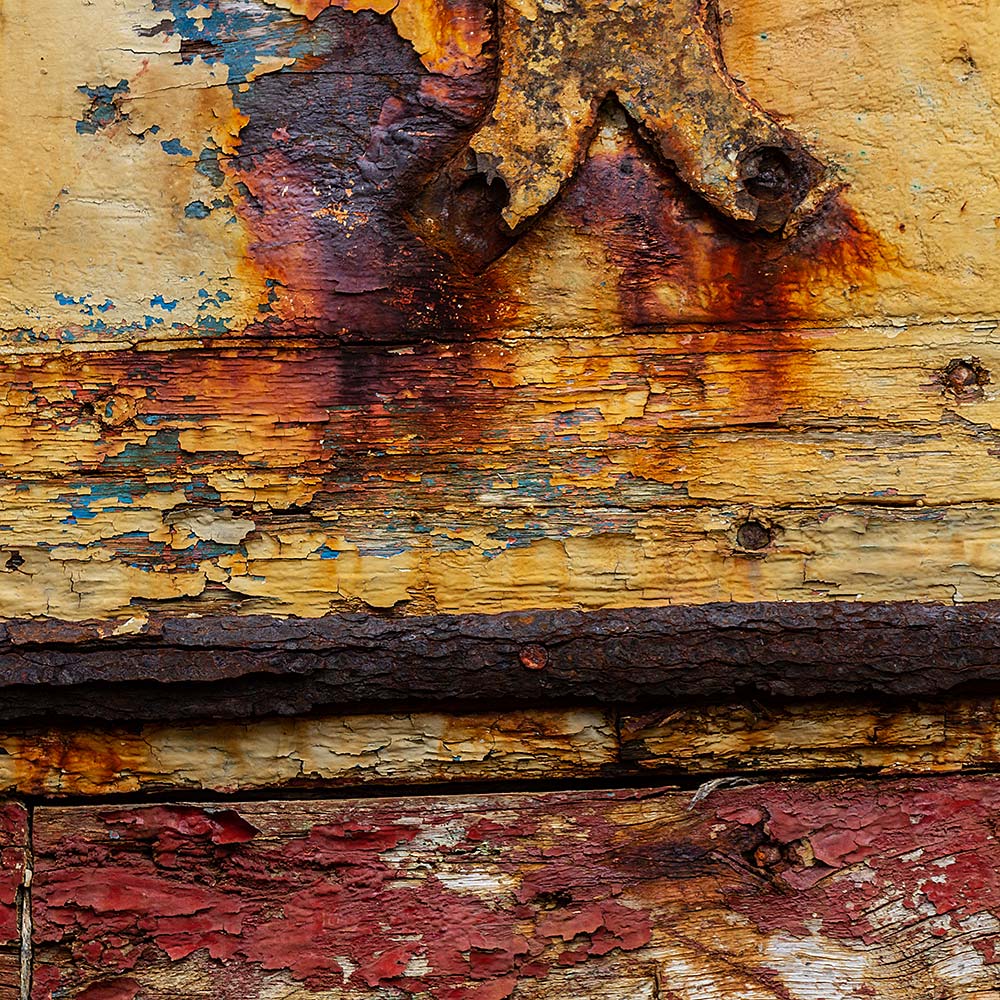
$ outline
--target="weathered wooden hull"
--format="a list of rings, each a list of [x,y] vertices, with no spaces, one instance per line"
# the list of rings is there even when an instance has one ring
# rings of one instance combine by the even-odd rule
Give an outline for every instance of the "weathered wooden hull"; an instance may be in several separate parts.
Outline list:
[[[361,1000],[870,1000],[997,1000],[1000,971],[1000,650],[998,125],[1000,6],[990,0],[732,0],[511,0],[0,0],[0,795],[0,1000]]]
[[[364,607],[413,614],[773,600],[990,600],[997,595],[996,289],[995,82],[996,5],[909,2],[890,17],[876,4],[748,0],[732,7],[715,28],[739,101],[729,108],[806,145],[840,186],[785,238],[739,229],[713,206],[741,215],[676,149],[672,160],[614,73],[569,62],[598,90],[612,85],[630,112],[609,104],[562,168],[571,174],[540,216],[555,160],[523,161],[525,135],[480,128],[497,94],[496,26],[488,3],[409,0],[405,5],[163,0],[148,3],[6,2],[2,29],[3,109],[0,336],[5,354],[0,438],[6,561],[0,592],[5,615],[140,622],[156,611],[320,616]],[[512,160],[497,167],[533,223],[485,273],[469,273],[410,218],[430,176],[471,141],[481,158],[502,139]],[[650,92],[677,93],[665,59],[658,82],[637,20],[631,43]],[[677,145],[689,142],[702,105],[681,90]],[[501,60],[501,117],[512,100],[511,68]],[[27,171],[16,136],[30,136],[39,153]],[[750,550],[738,538],[748,520],[765,528]]]

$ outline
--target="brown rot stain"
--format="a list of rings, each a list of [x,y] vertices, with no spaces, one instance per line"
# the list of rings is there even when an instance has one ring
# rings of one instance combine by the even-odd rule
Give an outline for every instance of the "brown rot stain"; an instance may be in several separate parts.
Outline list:
[[[284,70],[262,76],[235,99],[247,121],[241,130],[239,151],[223,165],[236,194],[236,208],[251,232],[250,256],[263,284],[272,289],[251,332],[266,337],[306,332],[368,343],[410,341],[421,339],[462,340],[504,325],[509,297],[493,275],[474,280],[415,233],[403,215],[431,174],[457,152],[472,126],[488,111],[493,92],[492,54],[476,33],[488,20],[474,3],[453,11],[456,26],[435,19],[403,24],[413,39],[404,38],[392,19],[367,12],[323,11],[310,26],[308,38],[313,51]]]
[[[896,265],[896,250],[868,226],[841,191],[832,192],[789,236],[753,233],[723,217],[684,185],[611,106],[606,109],[590,156],[567,189],[554,224],[597,239],[616,279],[620,326],[627,330],[691,329],[692,360],[709,353],[738,352],[743,359],[726,390],[733,414],[761,421],[774,420],[808,390],[809,353],[799,331],[803,328],[836,323],[851,301],[873,291],[880,276]],[[780,161],[758,164],[755,184],[780,184]]]

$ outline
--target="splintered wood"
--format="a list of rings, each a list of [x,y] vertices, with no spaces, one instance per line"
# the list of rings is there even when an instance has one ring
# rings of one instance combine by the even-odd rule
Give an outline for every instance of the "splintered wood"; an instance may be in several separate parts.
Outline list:
[[[942,779],[930,781],[773,785],[717,790],[695,802],[693,791],[595,792],[374,801],[96,807],[38,810],[34,823],[34,1000],[71,996],[120,1000],[196,997],[230,1000],[263,997],[453,1000],[560,998],[643,1000],[858,1000],[925,997],[994,1000],[1000,983],[1000,886],[994,874],[1000,786],[994,779]]]
[[[505,5],[499,14],[487,0],[50,0],[6,0],[0,20],[0,344],[7,362],[0,374],[0,600],[5,615],[110,620],[134,632],[156,611],[320,615],[352,608],[416,612],[660,605],[721,600],[902,599],[972,601],[996,597],[1000,568],[997,493],[1000,268],[994,100],[1000,81],[1000,7],[993,3],[746,0],[717,6],[692,1]],[[748,518],[766,526],[766,544],[749,550],[738,538]]]

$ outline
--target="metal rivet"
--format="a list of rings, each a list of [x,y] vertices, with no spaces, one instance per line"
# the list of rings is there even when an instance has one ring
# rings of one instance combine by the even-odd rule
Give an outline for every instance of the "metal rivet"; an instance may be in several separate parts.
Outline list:
[[[519,652],[519,658],[523,667],[530,670],[542,670],[546,665],[548,661],[548,655],[546,650],[542,647],[538,645],[529,645],[522,648]]]

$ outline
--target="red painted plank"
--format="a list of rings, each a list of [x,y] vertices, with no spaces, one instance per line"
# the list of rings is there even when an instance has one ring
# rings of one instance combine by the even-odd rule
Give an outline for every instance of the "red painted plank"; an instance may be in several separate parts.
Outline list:
[[[72,996],[106,1000],[142,997],[359,997],[499,1000],[506,997],[698,998],[988,998],[1000,981],[1000,878],[996,873],[1000,781],[987,778],[942,778],[928,781],[777,784],[715,790],[705,797],[667,790],[326,802],[260,803],[212,808],[179,805],[42,809],[35,816],[35,1000]]]

